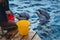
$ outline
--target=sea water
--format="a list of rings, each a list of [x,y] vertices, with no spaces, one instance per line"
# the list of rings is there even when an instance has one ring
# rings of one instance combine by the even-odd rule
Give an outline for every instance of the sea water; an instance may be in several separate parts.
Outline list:
[[[15,14],[15,13],[22,13],[22,12],[25,12],[28,13],[30,15],[30,19],[29,19],[31,23],[31,26],[30,26],[33,30],[36,31],[40,38],[43,40],[60,40],[60,0],[9,0],[9,3],[10,5],[9,5],[11,11]],[[37,9],[42,9],[45,10],[48,13],[50,14],[50,22],[47,23],[46,25],[42,25],[42,26],[40,26],[40,27],[38,25],[39,24],[39,20],[37,20],[38,18],[37,14],[35,13]],[[39,27],[40,29],[39,31],[37,27]],[[33,24],[32,22],[34,22]],[[15,15],[16,16],[16,15]],[[36,20],[37,20],[37,21]],[[36,22],[35,21],[36,21]]]

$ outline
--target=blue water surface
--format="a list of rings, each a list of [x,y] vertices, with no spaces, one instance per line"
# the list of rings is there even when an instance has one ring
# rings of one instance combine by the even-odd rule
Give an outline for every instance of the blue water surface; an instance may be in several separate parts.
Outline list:
[[[9,3],[10,5],[9,6],[10,6],[10,9],[13,13],[21,13],[21,12],[25,12],[28,13],[32,17],[29,19],[30,20],[30,22],[33,22],[36,21],[35,23],[32,23],[30,27],[35,31],[37,32],[37,33],[40,37],[42,40],[60,40],[60,0],[9,0]],[[37,9],[42,9],[45,10],[46,12],[49,13],[51,18],[50,18],[50,22],[45,25],[40,26],[40,30],[39,31],[37,27],[38,27],[38,24],[39,24],[39,20],[37,20],[38,18],[37,14],[35,13]],[[37,21],[36,20],[37,20]]]

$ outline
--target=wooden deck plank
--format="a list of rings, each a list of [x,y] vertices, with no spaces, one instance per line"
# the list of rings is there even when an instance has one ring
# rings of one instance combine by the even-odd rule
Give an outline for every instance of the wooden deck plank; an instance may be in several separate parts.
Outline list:
[[[40,38],[36,33],[36,32],[31,29],[30,28],[28,35],[24,36],[21,36],[19,33],[19,32],[10,40],[42,40]],[[7,40],[4,38],[0,39],[3,40]],[[14,34],[13,30],[12,33]],[[15,32],[16,32],[16,31],[15,30]],[[34,37],[33,38],[33,36],[34,36]]]
[[[28,34],[28,35],[25,36],[21,36],[18,32],[11,40],[42,40],[40,38],[36,33],[36,32],[31,29],[30,30]]]
[[[24,36],[22,40],[31,40],[34,35],[36,32],[31,29],[30,30],[28,34],[29,35]]]
[[[18,33],[11,39],[14,40],[19,40],[24,36],[22,36]]]
[[[41,40],[40,37],[36,34],[34,38],[31,40]]]

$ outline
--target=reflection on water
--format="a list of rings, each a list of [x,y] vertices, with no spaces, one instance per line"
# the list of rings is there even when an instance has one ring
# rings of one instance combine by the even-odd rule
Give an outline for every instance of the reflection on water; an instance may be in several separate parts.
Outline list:
[[[37,33],[41,38],[43,40],[60,40],[60,0],[17,0],[19,1],[15,0],[11,0],[9,1],[10,5],[9,5],[11,10],[12,10],[13,13],[18,13],[25,12],[29,14],[31,16],[30,21],[32,22],[37,21],[35,23],[31,24],[31,26],[30,27],[37,32]],[[38,8],[39,9],[40,8],[44,10],[49,13],[51,18],[49,23],[45,25],[39,27],[38,24],[39,24],[39,20],[36,21],[36,20],[38,17],[35,12]],[[37,28],[38,26],[39,28]],[[40,28],[40,30],[38,29]]]

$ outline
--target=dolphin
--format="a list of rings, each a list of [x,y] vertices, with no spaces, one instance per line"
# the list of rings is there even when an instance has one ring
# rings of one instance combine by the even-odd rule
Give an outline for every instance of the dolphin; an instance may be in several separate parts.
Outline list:
[[[37,16],[38,14],[40,24],[43,25],[49,21],[50,17],[50,16],[47,12],[40,9],[39,8],[36,12]]]

